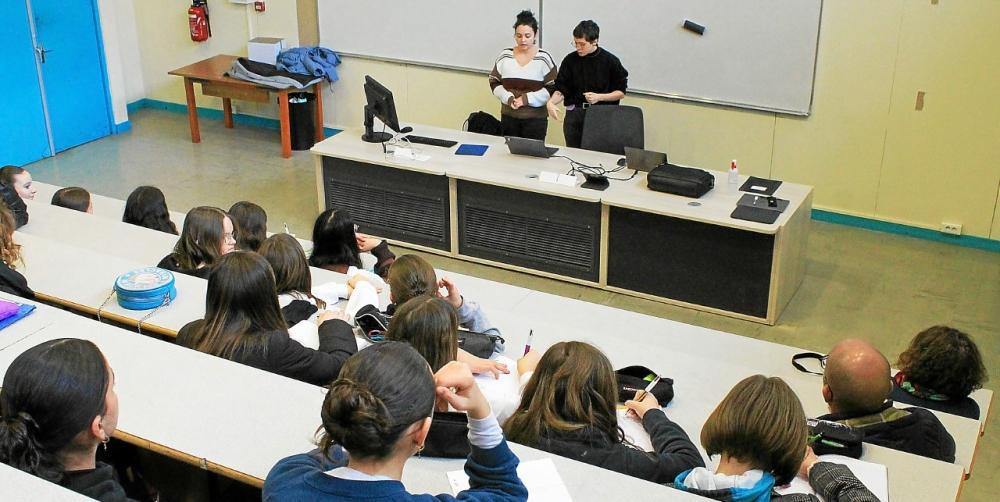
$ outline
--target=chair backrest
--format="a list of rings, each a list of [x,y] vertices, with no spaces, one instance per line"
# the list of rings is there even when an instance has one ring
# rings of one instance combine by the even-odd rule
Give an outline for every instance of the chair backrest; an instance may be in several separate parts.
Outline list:
[[[624,155],[624,146],[644,149],[644,127],[642,111],[639,107],[619,105],[604,105],[587,108],[580,148],[620,155]]]

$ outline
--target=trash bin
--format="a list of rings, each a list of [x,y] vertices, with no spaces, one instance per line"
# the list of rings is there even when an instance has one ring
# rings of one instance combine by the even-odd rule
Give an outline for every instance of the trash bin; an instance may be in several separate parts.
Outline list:
[[[289,110],[291,150],[308,150],[315,144],[315,121],[314,117],[315,97],[312,93],[298,92],[300,93],[289,93]]]

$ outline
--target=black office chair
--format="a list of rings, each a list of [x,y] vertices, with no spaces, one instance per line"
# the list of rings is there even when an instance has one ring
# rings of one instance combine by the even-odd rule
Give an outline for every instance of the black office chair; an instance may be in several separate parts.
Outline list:
[[[620,155],[624,155],[624,146],[644,149],[644,127],[642,110],[638,107],[621,105],[617,106],[604,105],[587,108],[581,143],[581,148],[589,150],[598,151]]]

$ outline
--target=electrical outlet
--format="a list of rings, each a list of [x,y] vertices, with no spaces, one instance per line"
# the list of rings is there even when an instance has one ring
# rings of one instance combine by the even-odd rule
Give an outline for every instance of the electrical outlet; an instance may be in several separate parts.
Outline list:
[[[941,224],[940,231],[943,233],[953,235],[962,235],[962,224],[958,223],[942,222]]]

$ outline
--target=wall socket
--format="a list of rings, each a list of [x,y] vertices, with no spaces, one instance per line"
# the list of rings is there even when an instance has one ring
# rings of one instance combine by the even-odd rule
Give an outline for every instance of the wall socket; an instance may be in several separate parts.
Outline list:
[[[962,224],[958,223],[942,222],[939,230],[943,233],[953,235],[962,235]]]

